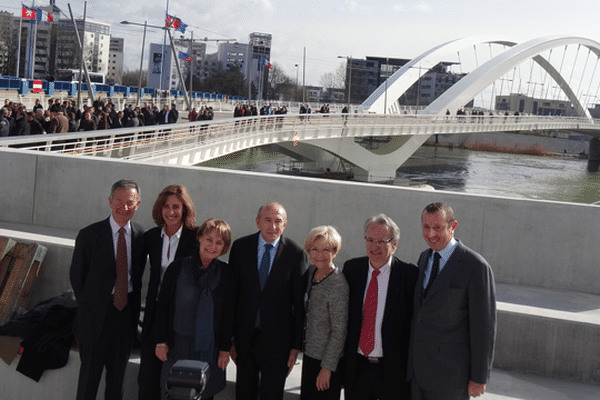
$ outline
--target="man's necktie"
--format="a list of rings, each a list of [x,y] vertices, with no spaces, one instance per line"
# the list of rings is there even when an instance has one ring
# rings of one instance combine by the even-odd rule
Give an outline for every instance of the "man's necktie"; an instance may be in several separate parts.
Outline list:
[[[434,252],[434,260],[432,266],[431,274],[430,275],[429,280],[425,289],[423,292],[423,298],[426,298],[427,294],[437,277],[439,272],[439,261],[441,257],[439,253],[438,252]]]
[[[370,355],[369,354],[373,351],[375,343],[375,327],[377,310],[378,296],[378,282],[377,278],[381,271],[378,270],[374,270],[372,274],[365,298],[363,313],[363,319],[359,347],[365,357]]]
[[[128,287],[128,277],[127,252],[125,234],[125,228],[119,228],[119,235],[117,245],[116,270],[117,275],[113,298],[113,304],[120,312],[127,305]]]
[[[261,260],[259,268],[259,275],[261,290],[263,289],[269,273],[270,263],[271,259],[270,255],[270,251],[273,246],[270,244],[265,244],[265,251]]]

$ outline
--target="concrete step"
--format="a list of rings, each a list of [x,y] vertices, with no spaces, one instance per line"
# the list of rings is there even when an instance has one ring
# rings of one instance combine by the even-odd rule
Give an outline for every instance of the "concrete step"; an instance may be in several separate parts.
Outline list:
[[[504,284],[497,284],[498,329],[496,351],[494,366],[502,369],[533,373],[544,376],[562,378],[583,382],[600,384],[600,307],[600,296],[576,292],[546,289]]]

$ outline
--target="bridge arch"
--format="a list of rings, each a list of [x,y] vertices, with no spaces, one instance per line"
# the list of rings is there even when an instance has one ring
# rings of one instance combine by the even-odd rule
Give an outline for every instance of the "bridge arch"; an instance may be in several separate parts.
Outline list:
[[[508,46],[515,46],[516,42],[492,36],[473,36],[445,42],[431,49],[414,58],[399,69],[383,84],[376,89],[362,104],[363,109],[375,113],[384,113],[384,108],[389,114],[397,113],[397,100],[415,83],[432,68],[439,63],[446,60],[457,52],[470,46],[485,43],[498,44]],[[390,102],[386,101],[386,91],[388,99],[394,99]]]
[[[591,118],[589,111],[584,107],[562,75],[543,57],[539,55],[543,51],[562,46],[573,44],[585,46],[600,59],[600,43],[589,39],[578,37],[550,36],[531,40],[514,46],[480,66],[459,81],[424,109],[424,114],[441,115],[446,109],[455,110],[462,107],[466,104],[481,91],[517,65],[530,58],[539,64],[558,84],[575,108],[579,116]]]

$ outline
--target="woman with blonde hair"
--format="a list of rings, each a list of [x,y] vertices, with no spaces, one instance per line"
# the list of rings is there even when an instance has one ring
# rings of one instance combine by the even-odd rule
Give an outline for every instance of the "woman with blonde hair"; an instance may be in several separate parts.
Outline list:
[[[341,236],[332,226],[320,226],[311,230],[305,242],[305,249],[309,254],[312,264],[309,268],[308,273],[309,282],[307,287],[304,352],[302,365],[301,394],[301,400],[316,399],[340,399],[341,381],[338,366],[339,361],[342,356],[347,329],[349,288],[344,275],[333,263],[341,247]]]

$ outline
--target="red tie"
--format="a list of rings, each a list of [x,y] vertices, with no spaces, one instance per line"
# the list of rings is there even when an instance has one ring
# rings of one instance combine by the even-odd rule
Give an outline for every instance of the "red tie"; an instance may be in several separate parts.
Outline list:
[[[363,320],[359,345],[360,349],[366,358],[373,351],[375,340],[375,327],[377,310],[378,294],[378,283],[377,278],[380,273],[380,270],[374,270],[366,293],[363,312]]]
[[[113,301],[114,306],[120,311],[127,305],[128,287],[128,277],[127,256],[127,252],[125,234],[125,228],[119,228],[119,235],[117,245],[116,270],[117,275],[114,292]]]

